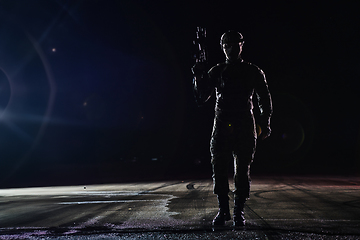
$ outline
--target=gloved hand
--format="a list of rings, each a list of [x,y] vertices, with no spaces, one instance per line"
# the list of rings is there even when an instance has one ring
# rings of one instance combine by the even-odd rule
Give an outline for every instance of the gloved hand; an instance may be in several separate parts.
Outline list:
[[[265,126],[261,127],[260,125],[260,133],[259,135],[260,139],[264,140],[264,139],[268,138],[271,134],[271,129],[269,125],[267,126]]]
[[[195,63],[193,67],[192,66],[191,70],[194,75],[200,75],[204,74],[205,70],[206,72],[206,67],[204,63],[202,62],[198,62],[196,63]]]

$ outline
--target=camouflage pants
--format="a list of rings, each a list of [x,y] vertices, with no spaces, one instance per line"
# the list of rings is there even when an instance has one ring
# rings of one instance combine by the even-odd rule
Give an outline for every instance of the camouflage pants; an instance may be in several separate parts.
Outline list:
[[[254,120],[253,116],[241,119],[237,119],[236,121],[227,121],[221,120],[216,117],[214,121],[213,129],[210,146],[211,155],[212,159],[211,160],[213,172],[214,193],[218,195],[223,195],[228,194],[229,190],[228,175],[229,164],[234,160],[234,176],[235,192],[234,190],[235,197],[242,198],[249,198],[251,178],[250,180],[250,166],[254,157],[256,146],[256,133]]]

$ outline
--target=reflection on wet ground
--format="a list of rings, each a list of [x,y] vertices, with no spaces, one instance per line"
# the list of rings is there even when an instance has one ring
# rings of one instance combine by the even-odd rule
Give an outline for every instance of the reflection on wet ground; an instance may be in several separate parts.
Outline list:
[[[54,239],[217,239],[360,239],[360,178],[328,177],[253,177],[251,199],[246,203],[245,212],[247,223],[244,228],[234,229],[230,220],[225,227],[213,228],[210,223],[217,211],[216,197],[212,193],[212,183],[208,180],[136,183],[56,187],[6,189],[0,190],[0,239],[37,239],[41,238]]]

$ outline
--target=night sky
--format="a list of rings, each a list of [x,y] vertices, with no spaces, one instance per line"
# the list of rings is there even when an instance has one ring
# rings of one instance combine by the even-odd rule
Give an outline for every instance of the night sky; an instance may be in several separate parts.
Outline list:
[[[209,67],[225,60],[219,44],[221,34],[230,29],[241,32],[245,38],[242,58],[259,66],[265,72],[273,100],[272,137],[258,144],[258,151],[252,167],[252,174],[360,174],[359,108],[360,98],[359,50],[360,22],[357,5],[338,1],[302,1],[298,3],[262,1],[247,3],[240,1],[220,1],[211,4],[207,1],[186,1],[46,0],[0,0],[0,187],[66,184],[76,184],[202,177],[211,177],[209,143],[213,120],[214,97],[203,108],[197,106],[193,97],[191,67],[194,63],[192,46],[197,26],[206,27]]]

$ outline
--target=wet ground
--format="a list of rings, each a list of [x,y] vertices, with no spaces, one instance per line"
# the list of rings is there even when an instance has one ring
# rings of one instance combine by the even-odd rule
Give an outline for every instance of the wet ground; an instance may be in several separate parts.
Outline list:
[[[212,194],[212,184],[210,180],[158,182],[55,187],[6,189],[0,190],[0,239],[360,239],[360,178],[351,177],[253,177],[251,199],[246,202],[245,213],[247,221],[245,228],[234,229],[230,220],[225,227],[213,228],[210,223],[217,212],[216,196]],[[229,198],[233,199],[232,193]]]

